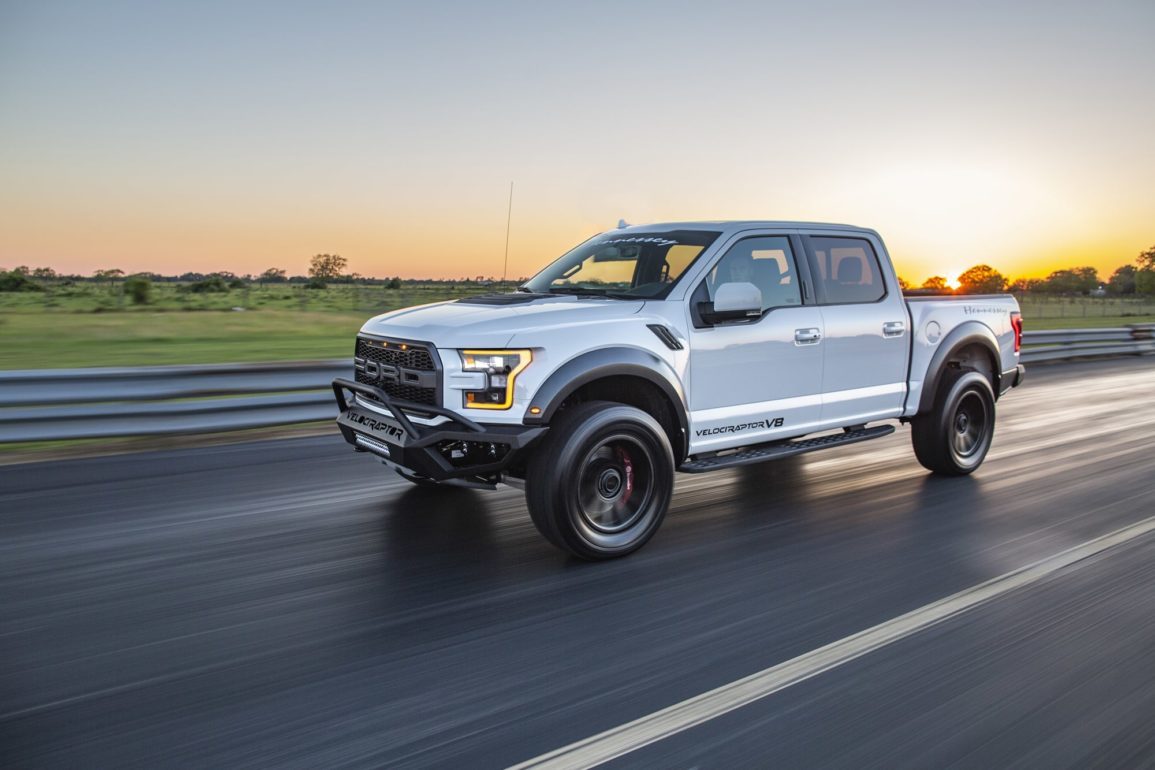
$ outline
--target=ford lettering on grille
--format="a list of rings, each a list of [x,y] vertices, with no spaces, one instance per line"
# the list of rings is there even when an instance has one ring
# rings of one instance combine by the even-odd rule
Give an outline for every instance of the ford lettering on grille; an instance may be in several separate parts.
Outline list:
[[[354,364],[356,381],[378,387],[392,398],[415,403],[435,405],[439,404],[438,389],[438,374],[433,352],[421,343],[398,341],[381,341],[359,336],[354,356]]]
[[[400,368],[394,365],[381,363],[363,358],[354,357],[354,365],[356,370],[362,372],[373,381],[382,383],[389,382],[397,382],[400,378]]]

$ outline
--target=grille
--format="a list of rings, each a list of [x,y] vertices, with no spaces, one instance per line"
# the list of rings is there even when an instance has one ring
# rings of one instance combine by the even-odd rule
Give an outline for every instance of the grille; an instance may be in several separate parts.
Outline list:
[[[434,372],[436,368],[433,356],[427,348],[411,343],[404,343],[409,347],[405,350],[400,350],[399,343],[390,341],[387,347],[380,347],[363,338],[357,338],[355,355],[359,358],[385,365],[396,367],[400,370],[400,378],[376,380],[358,368],[355,377],[358,382],[377,386],[393,397],[400,399],[428,405],[438,405],[437,388],[405,382],[405,371]]]

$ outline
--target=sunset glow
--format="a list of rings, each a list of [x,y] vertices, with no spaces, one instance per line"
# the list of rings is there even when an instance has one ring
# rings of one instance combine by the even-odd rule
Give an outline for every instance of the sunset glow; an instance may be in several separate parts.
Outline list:
[[[85,273],[98,269],[256,273],[273,266],[302,274],[312,254],[340,252],[361,275],[418,277],[501,276],[509,185],[514,183],[508,274],[526,276],[582,240],[624,218],[633,223],[710,219],[794,219],[843,222],[875,228],[885,237],[901,275],[913,283],[985,262],[1009,277],[1040,276],[1060,267],[1093,264],[1104,277],[1155,242],[1155,158],[1150,137],[1155,101],[1146,98],[1155,75],[1146,37],[1155,24],[1155,5],[1137,0],[1103,6],[1014,4],[940,5],[912,15],[907,6],[828,3],[812,7],[750,5],[683,7],[675,17],[650,4],[606,8],[465,5],[448,12],[422,6],[330,8],[273,4],[9,3],[0,13],[0,266],[31,265]]]

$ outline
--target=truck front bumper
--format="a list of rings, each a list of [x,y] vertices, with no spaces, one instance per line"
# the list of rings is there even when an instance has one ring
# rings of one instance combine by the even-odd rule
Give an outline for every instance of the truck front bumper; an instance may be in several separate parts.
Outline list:
[[[368,452],[411,474],[436,481],[457,480],[479,480],[491,482],[503,471],[517,463],[525,449],[547,432],[547,426],[499,425],[482,425],[447,409],[392,398],[379,388],[338,377],[331,383],[339,411],[337,424],[345,440],[358,450]],[[426,417],[442,416],[448,421],[433,425],[417,424],[410,417],[419,415]],[[350,404],[346,392],[368,397],[373,403],[372,408],[357,398]]]

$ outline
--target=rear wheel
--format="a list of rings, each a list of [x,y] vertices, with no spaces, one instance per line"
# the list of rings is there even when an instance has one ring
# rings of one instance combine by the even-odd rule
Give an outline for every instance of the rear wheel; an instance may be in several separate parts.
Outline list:
[[[912,441],[916,456],[922,465],[933,472],[945,475],[965,475],[971,473],[981,465],[992,443],[995,419],[995,402],[993,390],[985,375],[969,368],[950,371],[941,385],[932,410],[928,413],[915,417],[912,422]]]
[[[669,504],[673,486],[674,463],[669,441],[662,427],[652,416],[634,407],[610,402],[587,402],[565,411],[553,424],[541,447],[530,460],[526,481],[527,503],[533,522],[548,541],[580,558],[595,560],[623,556],[643,546],[661,524]]]

